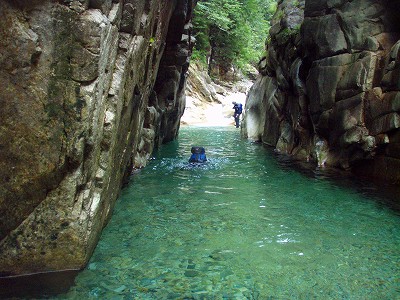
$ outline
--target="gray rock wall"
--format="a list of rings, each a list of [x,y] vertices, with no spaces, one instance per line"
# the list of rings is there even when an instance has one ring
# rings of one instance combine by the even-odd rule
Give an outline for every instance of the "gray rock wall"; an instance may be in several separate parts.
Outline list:
[[[0,157],[0,275],[10,275],[81,268],[86,264],[111,213],[122,184],[133,168],[144,166],[155,146],[176,137],[185,102],[183,91],[191,44],[190,19],[194,1],[189,0],[149,1],[127,0],[84,0],[54,1],[0,0]]]
[[[400,43],[400,3],[396,1],[357,0],[349,1],[308,0],[296,2],[281,0],[272,24],[270,41],[267,46],[266,56],[260,62],[260,77],[248,97],[242,134],[251,139],[260,140],[274,147],[280,152],[292,155],[300,159],[315,160],[320,165],[328,165],[351,169],[355,172],[400,183],[399,127],[400,67],[399,47]],[[253,126],[265,118],[264,126]]]

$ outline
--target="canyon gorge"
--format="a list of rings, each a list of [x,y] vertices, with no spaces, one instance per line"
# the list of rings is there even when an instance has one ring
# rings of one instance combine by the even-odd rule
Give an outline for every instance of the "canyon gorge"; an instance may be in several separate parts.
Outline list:
[[[84,268],[97,244],[102,230],[110,218],[121,188],[134,169],[145,167],[155,148],[176,138],[185,108],[185,88],[193,39],[191,19],[196,0],[71,0],[49,1],[0,0],[0,102],[1,106],[0,133],[0,276],[9,276]],[[320,166],[330,166],[349,169],[358,174],[400,184],[400,37],[399,2],[392,0],[301,0],[295,1],[279,0],[264,55],[259,64],[260,75],[248,93],[241,131],[243,137],[272,146],[279,152],[301,160],[314,161]]]

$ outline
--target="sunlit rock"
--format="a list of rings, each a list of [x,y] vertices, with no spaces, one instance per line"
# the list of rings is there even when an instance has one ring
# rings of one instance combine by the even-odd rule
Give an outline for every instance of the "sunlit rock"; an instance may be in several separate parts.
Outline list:
[[[264,126],[266,126],[266,116],[264,112],[267,111],[268,104],[272,102],[272,99],[269,97],[274,97],[277,86],[275,80],[271,78],[265,77],[260,77],[255,83],[249,92],[246,101],[246,107],[245,116],[244,120],[242,124],[242,134],[247,138],[251,140],[258,141],[262,141],[265,130],[264,132]],[[275,143],[276,137],[272,139]]]

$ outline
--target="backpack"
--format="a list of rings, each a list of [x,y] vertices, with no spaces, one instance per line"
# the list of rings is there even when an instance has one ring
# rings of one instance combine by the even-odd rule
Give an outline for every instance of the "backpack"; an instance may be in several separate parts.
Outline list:
[[[235,105],[235,113],[240,114],[242,113],[242,104],[238,103]]]

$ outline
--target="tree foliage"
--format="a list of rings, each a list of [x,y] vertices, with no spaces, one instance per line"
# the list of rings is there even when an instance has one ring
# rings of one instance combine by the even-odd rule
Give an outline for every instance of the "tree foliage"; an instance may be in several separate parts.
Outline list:
[[[242,68],[248,64],[256,64],[264,51],[264,42],[268,34],[269,26],[269,21],[273,14],[276,8],[276,0],[200,0],[196,7],[193,20],[195,36],[197,40],[193,58],[207,62],[210,72],[213,68],[217,68],[223,73],[230,69],[232,66]]]

